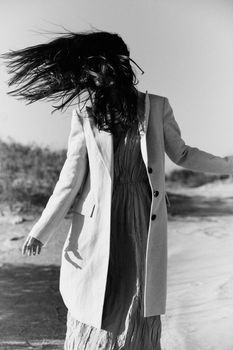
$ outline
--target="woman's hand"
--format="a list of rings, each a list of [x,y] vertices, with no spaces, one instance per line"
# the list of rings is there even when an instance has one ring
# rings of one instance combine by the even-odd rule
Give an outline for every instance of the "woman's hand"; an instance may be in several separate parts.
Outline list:
[[[35,238],[29,236],[26,240],[23,246],[22,250],[22,254],[25,255],[27,253],[28,256],[39,254],[40,254],[43,243],[38,240]]]

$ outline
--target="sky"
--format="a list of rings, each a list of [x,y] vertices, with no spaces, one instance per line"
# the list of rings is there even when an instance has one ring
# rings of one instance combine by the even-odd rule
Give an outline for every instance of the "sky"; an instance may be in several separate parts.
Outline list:
[[[96,29],[119,33],[130,49],[131,56],[145,72],[144,76],[136,69],[139,81],[138,90],[168,97],[181,130],[183,138],[188,145],[196,147],[219,156],[233,155],[233,48],[232,44],[233,30],[233,0],[97,0],[39,0],[0,0],[0,53],[49,41],[54,38],[45,31],[63,31],[62,27],[75,31]],[[25,144],[37,144],[43,147],[48,146],[52,149],[66,148],[70,125],[71,111],[51,113],[53,109],[51,103],[39,102],[29,105],[5,94],[9,91],[7,84],[8,76],[3,62],[0,61],[0,138],[9,141],[13,140]],[[166,171],[171,169],[175,166],[166,156]]]

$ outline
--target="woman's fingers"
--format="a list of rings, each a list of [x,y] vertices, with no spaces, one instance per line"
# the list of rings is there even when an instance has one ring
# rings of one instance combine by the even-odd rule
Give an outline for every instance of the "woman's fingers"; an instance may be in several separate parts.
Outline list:
[[[23,247],[22,251],[23,255],[27,253],[28,256],[39,254],[40,254],[42,245],[43,245],[40,241],[32,237],[29,237],[24,244]]]
[[[27,250],[28,256],[31,256],[32,254],[32,245],[28,245]]]
[[[37,246],[33,247],[33,255],[39,254],[39,245],[35,245]]]
[[[36,255],[37,246],[33,245],[32,246],[32,254],[35,255]]]
[[[27,242],[25,242],[22,249],[22,254],[25,255],[27,247]]]
[[[37,247],[37,252],[39,255],[41,251],[41,247],[40,243]]]
[[[29,240],[26,240],[23,246],[23,254],[26,254],[27,253],[28,255],[29,251],[29,250],[31,246],[29,242]]]
[[[29,252],[28,251],[28,250],[30,246],[29,245],[29,240],[27,239],[24,244],[22,250],[23,255],[24,255]]]
[[[37,254],[36,253],[36,248],[37,248],[35,244],[31,244],[30,246],[29,244],[28,251],[29,255],[28,253],[29,256]]]

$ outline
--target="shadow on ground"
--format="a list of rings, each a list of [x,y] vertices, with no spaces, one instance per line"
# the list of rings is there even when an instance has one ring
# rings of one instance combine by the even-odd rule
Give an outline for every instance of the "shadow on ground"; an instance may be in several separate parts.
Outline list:
[[[10,264],[5,264],[1,267],[0,274],[0,349],[36,349],[35,345],[30,347],[32,340],[41,341],[40,349],[57,349],[57,347],[50,347],[46,342],[47,339],[60,340],[64,340],[66,325],[66,310],[58,290],[59,272],[59,266],[50,265],[46,266],[26,265],[17,266]],[[17,347],[14,347],[14,343],[18,343]]]

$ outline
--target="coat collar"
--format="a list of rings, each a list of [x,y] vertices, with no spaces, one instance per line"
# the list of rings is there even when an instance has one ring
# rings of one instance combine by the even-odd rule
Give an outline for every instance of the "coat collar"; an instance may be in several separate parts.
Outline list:
[[[84,118],[84,133],[86,133],[91,137],[90,141],[94,143],[96,150],[101,158],[112,180],[113,180],[113,160],[114,156],[113,151],[113,136],[109,133],[103,130],[99,130],[95,125],[93,119],[89,115],[87,109],[92,106],[88,101],[83,109],[82,114]],[[141,138],[140,141],[142,156],[145,164],[147,167],[148,160],[146,142],[146,134],[148,122],[150,107],[148,91],[146,91],[144,99],[144,113],[143,128],[141,128],[140,133]],[[140,95],[144,95],[140,92],[139,93]]]

